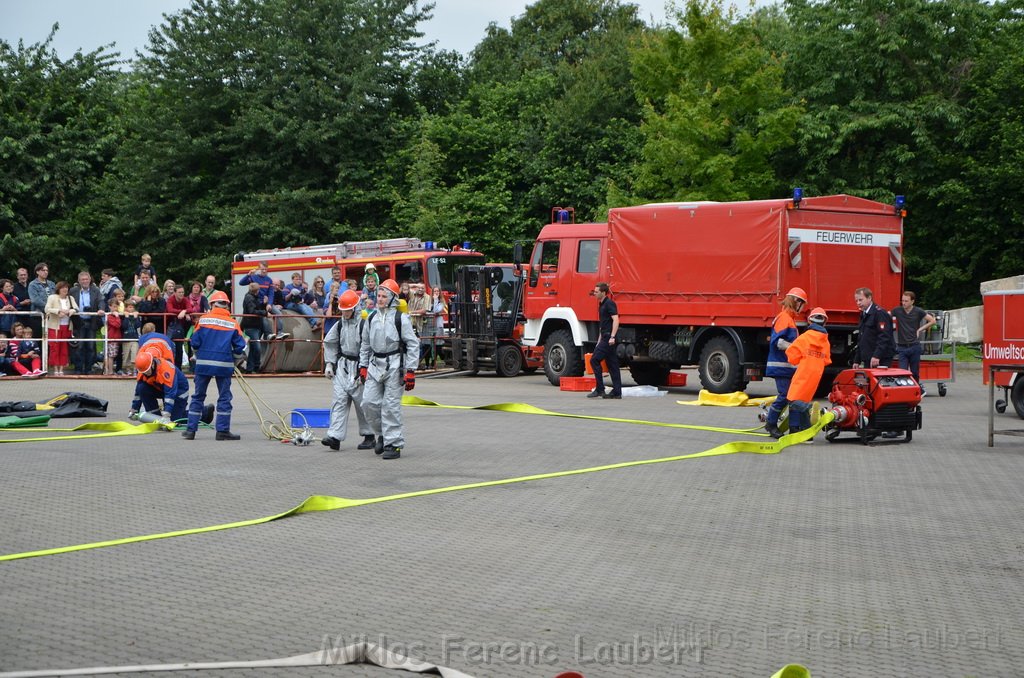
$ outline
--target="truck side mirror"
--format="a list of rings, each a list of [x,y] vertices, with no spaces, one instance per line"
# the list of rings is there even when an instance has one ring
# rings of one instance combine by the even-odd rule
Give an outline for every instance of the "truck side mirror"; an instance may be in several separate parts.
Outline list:
[[[518,270],[521,268],[523,257],[523,250],[521,241],[514,244],[513,255],[513,262]]]

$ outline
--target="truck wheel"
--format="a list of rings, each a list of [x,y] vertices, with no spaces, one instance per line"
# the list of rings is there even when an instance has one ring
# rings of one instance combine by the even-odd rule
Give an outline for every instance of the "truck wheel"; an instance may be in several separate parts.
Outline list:
[[[666,383],[671,369],[658,364],[644,363],[632,363],[629,368],[632,378],[635,383],[642,386],[646,385],[661,386]]]
[[[1013,387],[1010,393],[1010,400],[1017,414],[1020,418],[1024,419],[1024,375],[1018,374]]]
[[[659,341],[652,341],[648,348],[648,354],[651,359],[671,365],[681,365],[686,357],[685,350],[671,342]]]
[[[580,349],[574,344],[571,333],[566,330],[559,330],[552,333],[545,343],[545,361],[544,368],[546,376],[552,385],[559,386],[561,377],[581,376],[584,370],[582,357]]]
[[[720,336],[712,339],[705,345],[701,353],[699,365],[699,375],[702,387],[713,393],[722,394],[744,390],[745,386],[736,345],[727,337]]]
[[[523,365],[523,359],[521,351],[517,346],[506,344],[502,344],[497,347],[496,356],[496,370],[498,375],[504,377],[511,377],[518,376],[522,369]]]

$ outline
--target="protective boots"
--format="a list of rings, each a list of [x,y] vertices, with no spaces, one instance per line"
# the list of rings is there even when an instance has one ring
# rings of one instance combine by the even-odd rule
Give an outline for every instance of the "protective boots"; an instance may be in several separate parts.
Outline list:
[[[395,459],[399,458],[401,453],[401,449],[391,445],[386,445],[383,450],[382,456],[381,458],[386,460]]]
[[[361,443],[357,444],[357,449],[362,450],[371,449],[375,448],[376,443],[374,435],[366,435]]]
[[[229,431],[217,431],[216,433],[215,440],[219,441],[232,440],[240,440],[240,435],[232,433]]]
[[[785,434],[778,428],[777,424],[775,424],[770,422],[765,424],[765,430],[772,438],[779,439]]]
[[[335,451],[338,451],[340,448],[340,441],[330,436],[326,436],[320,440],[322,445],[326,446]]]
[[[379,436],[381,437],[376,438],[375,447],[375,454],[380,455],[384,453],[385,449],[383,436]]]

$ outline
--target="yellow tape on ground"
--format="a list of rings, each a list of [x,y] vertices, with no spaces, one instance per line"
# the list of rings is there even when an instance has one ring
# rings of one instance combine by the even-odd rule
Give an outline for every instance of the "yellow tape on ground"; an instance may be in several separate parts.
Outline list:
[[[549,479],[677,461],[739,453],[766,454],[775,454],[789,446],[809,440],[827,423],[834,417],[830,412],[820,418],[817,425],[796,434],[787,435],[777,441],[755,442],[737,441],[724,444],[702,452],[651,459],[630,461],[585,468],[458,485],[365,499],[355,499],[318,495],[311,496],[291,510],[271,516],[236,522],[197,528],[26,552],[0,556],[0,562],[85,550],[256,525],[304,513],[336,510],[445,493]],[[508,408],[500,411],[515,411]]]
[[[7,429],[18,433],[27,432],[65,432],[100,431],[100,433],[54,436],[46,436],[26,438],[11,439],[0,437],[0,443],[22,443],[76,439],[86,439],[148,434],[164,428],[161,424],[157,423],[132,424],[128,422],[115,421],[113,422],[100,422],[83,424],[72,428],[31,427],[12,429]]]
[[[676,400],[677,404],[699,406],[714,406],[725,407],[754,406],[767,405],[777,399],[773,396],[767,397],[751,398],[745,393],[741,392],[737,392],[725,394],[715,394],[703,389],[698,393],[698,399],[694,401],[688,401]]]
[[[417,407],[431,407],[449,409],[496,411],[580,419],[605,421],[662,427],[719,432],[767,437],[762,426],[746,429],[741,429],[673,423],[568,413],[555,412],[546,410],[522,403],[505,403],[477,406],[444,405],[414,396],[403,396],[402,405]]]

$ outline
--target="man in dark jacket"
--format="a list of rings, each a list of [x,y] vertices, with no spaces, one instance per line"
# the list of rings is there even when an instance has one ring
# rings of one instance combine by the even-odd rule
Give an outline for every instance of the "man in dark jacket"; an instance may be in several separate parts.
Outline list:
[[[102,326],[107,307],[106,300],[99,288],[92,281],[91,274],[87,271],[81,271],[78,276],[78,283],[71,290],[69,294],[78,304],[78,313],[72,316],[75,336],[79,341],[73,358],[78,374],[87,375],[91,373],[97,356],[96,345],[97,331]]]
[[[859,330],[858,350],[854,367],[886,367],[890,365],[894,355],[893,327],[892,318],[888,311],[874,303],[872,290],[862,286],[855,291],[855,301],[861,312]]]
[[[243,332],[249,339],[249,349],[245,373],[254,373],[259,372],[262,358],[260,343],[260,337],[267,312],[258,282],[252,282],[243,300],[243,316],[240,321],[240,325]]]

